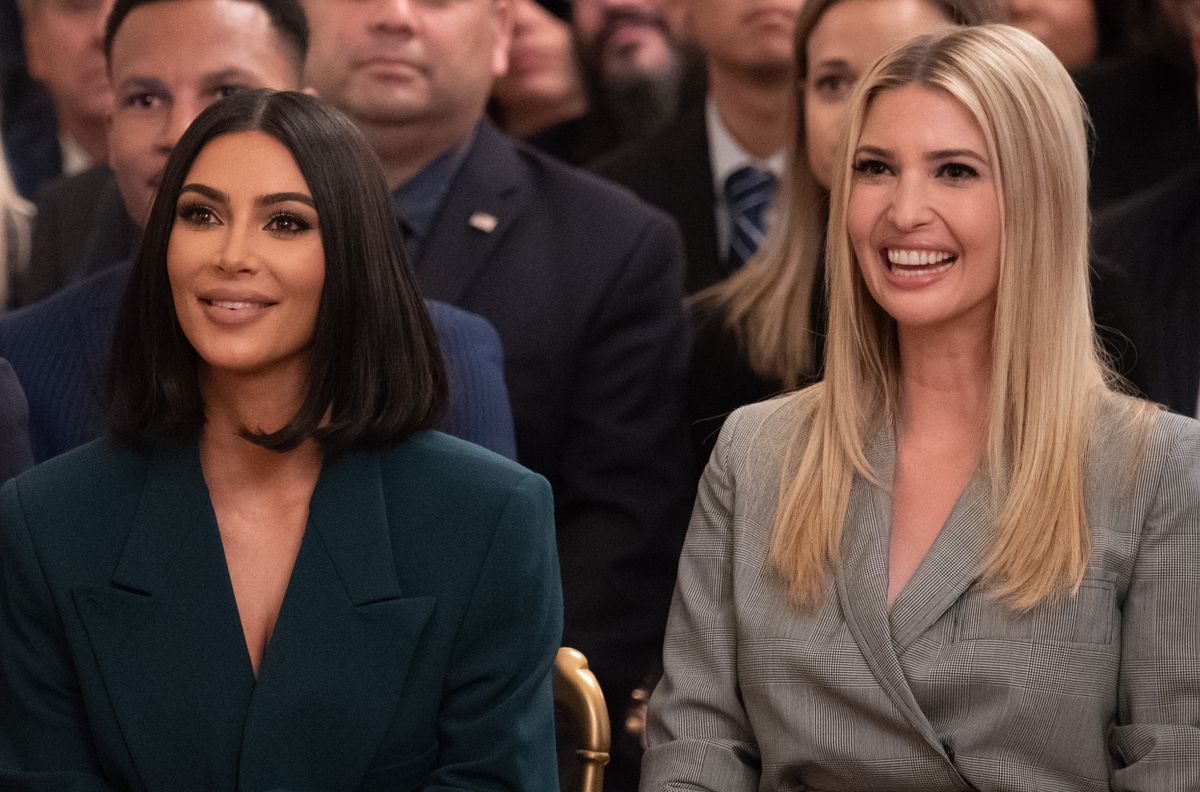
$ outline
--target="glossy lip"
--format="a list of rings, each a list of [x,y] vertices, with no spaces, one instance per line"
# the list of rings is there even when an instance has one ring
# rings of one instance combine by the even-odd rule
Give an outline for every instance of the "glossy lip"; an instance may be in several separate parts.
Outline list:
[[[203,291],[197,295],[197,301],[201,304],[203,312],[214,323],[226,326],[242,326],[253,322],[266,315],[279,302],[256,291],[244,289],[216,288]],[[237,303],[250,304],[237,307],[223,306],[217,303]]]
[[[951,246],[919,244],[889,244],[881,246],[877,249],[877,255],[889,284],[899,289],[908,290],[915,290],[924,288],[942,280],[952,273],[961,259],[961,253]],[[950,252],[954,254],[954,258],[946,270],[922,275],[896,275],[887,256],[888,249],[935,252]]]

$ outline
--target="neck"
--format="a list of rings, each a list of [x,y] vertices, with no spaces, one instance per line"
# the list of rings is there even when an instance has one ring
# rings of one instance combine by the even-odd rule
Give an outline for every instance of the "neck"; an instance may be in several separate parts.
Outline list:
[[[377,124],[361,121],[356,122],[382,163],[389,190],[394,190],[415,176],[436,157],[462,141],[469,135],[478,119],[474,117],[468,125],[449,128],[431,123],[415,122],[403,125],[393,124]]]
[[[72,116],[56,106],[59,120],[59,133],[71,140],[84,151],[93,164],[101,164],[107,162],[108,148],[108,119],[102,116]]]
[[[991,389],[991,335],[975,333],[949,334],[935,331],[902,329],[899,334],[901,395],[901,432],[915,434],[936,431],[941,436],[956,436],[972,442],[981,442],[985,434],[990,407]]]
[[[782,109],[789,106],[792,81],[790,73],[786,73],[779,79],[747,79],[741,74],[723,70],[709,61],[709,96],[713,100],[722,121],[735,141],[747,152],[757,158],[764,159],[786,147],[789,138],[790,113]]]

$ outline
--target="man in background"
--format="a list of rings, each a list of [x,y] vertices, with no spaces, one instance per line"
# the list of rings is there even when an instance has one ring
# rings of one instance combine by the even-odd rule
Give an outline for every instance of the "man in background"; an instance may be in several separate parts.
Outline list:
[[[682,249],[670,219],[618,188],[515,143],[483,118],[494,79],[506,69],[512,10],[509,0],[456,0],[444,4],[385,0],[305,0],[314,35],[305,74],[320,96],[351,116],[382,160],[424,293],[484,316],[497,328],[503,344],[516,428],[518,461],[547,477],[554,488],[565,605],[565,642],[585,652],[604,689],[618,730],[629,697],[660,648],[689,501],[689,454],[683,411],[688,332],[681,305]],[[617,756],[612,767],[636,770],[636,764]]]
[[[754,253],[765,230],[766,207],[773,198],[776,181],[783,168],[786,146],[793,136],[789,108],[795,88],[792,50],[795,22],[803,0],[776,0],[768,5],[756,0],[665,0],[676,24],[703,52],[708,82],[706,101],[686,110],[680,118],[656,135],[600,163],[597,172],[624,185],[674,217],[682,230],[688,261],[686,290],[691,294],[728,276]],[[750,245],[733,247],[739,212],[744,210],[757,231]]]

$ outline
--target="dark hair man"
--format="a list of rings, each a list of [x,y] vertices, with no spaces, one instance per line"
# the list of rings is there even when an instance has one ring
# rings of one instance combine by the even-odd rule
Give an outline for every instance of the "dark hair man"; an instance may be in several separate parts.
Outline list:
[[[625,192],[515,143],[482,118],[494,78],[506,69],[512,10],[509,0],[306,0],[314,36],[305,76],[318,93],[355,119],[381,158],[425,293],[482,315],[496,325],[506,352],[506,377],[513,403],[519,461],[546,476],[554,487],[566,614],[565,641],[585,652],[604,687],[615,719],[659,649],[682,530],[690,500],[687,444],[682,414],[688,332],[681,308],[682,250],[670,220]]]

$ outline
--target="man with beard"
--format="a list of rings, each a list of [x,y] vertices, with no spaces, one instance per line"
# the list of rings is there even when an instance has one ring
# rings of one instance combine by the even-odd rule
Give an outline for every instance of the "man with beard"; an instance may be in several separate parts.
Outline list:
[[[529,143],[572,164],[587,165],[613,150],[642,141],[674,119],[689,94],[702,94],[702,71],[690,49],[675,35],[668,22],[661,0],[575,0],[571,17],[588,100],[587,114],[555,126],[531,137]],[[543,2],[554,11],[554,2]]]
[[[708,78],[707,101],[685,111],[677,120],[644,142],[620,153],[597,167],[599,173],[630,188],[642,198],[670,213],[681,226],[688,260],[686,291],[693,293],[727,277],[753,255],[764,232],[763,223],[778,174],[782,171],[785,147],[793,135],[788,111],[791,93],[795,90],[792,48],[795,21],[803,0],[669,0],[669,9],[684,35],[702,48]]]

